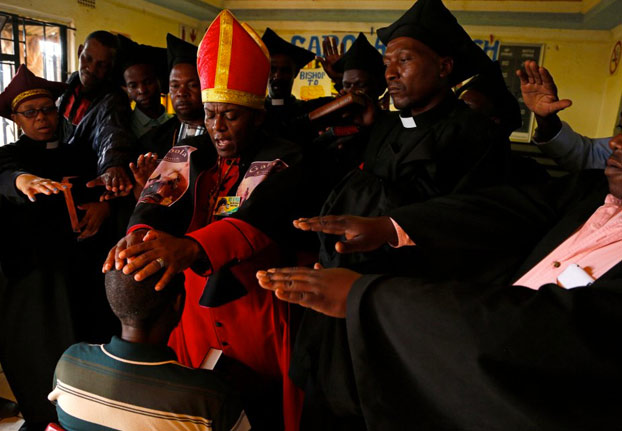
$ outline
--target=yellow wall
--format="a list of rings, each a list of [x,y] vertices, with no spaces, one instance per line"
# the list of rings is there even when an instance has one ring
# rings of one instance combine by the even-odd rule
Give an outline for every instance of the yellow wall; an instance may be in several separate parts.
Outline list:
[[[622,39],[622,25],[611,31],[591,31],[559,30],[507,27],[466,27],[467,31],[475,38],[488,39],[491,35],[503,43],[545,43],[544,66],[551,71],[558,85],[561,97],[572,99],[573,106],[562,112],[561,117],[572,125],[579,132],[589,136],[610,136],[616,122],[622,98],[622,73],[619,69],[613,76],[609,74],[609,59],[615,42]],[[166,32],[180,35],[180,23],[203,31],[208,24],[141,0],[97,0],[97,8],[91,9],[78,5],[76,0],[0,0],[0,10],[18,13],[22,15],[62,22],[76,28],[75,39],[79,44],[90,31],[104,29],[126,34],[139,42],[164,47]],[[367,33],[388,23],[350,23],[290,21],[286,22],[257,21],[248,23],[261,33],[268,25],[285,37],[295,34],[328,34],[338,32],[357,33],[361,31]],[[75,55],[70,57],[70,69],[75,70]],[[70,39],[70,51],[74,53],[76,47]]]
[[[503,42],[543,43],[545,47],[543,63],[553,76],[557,85],[560,98],[572,99],[573,105],[560,113],[560,117],[567,122],[577,131],[587,136],[594,137],[611,136],[622,96],[622,77],[619,70],[612,76],[609,72],[609,58],[616,39],[614,32],[600,31],[555,30],[519,28],[490,28],[483,30],[479,28],[468,28],[470,35],[484,38],[488,34],[492,34]]]
[[[69,56],[69,70],[76,70],[76,54],[77,47],[89,33],[95,30],[105,30],[122,33],[141,43],[157,46],[166,46],[166,36],[168,32],[180,36],[180,24],[203,29],[203,25],[199,21],[187,16],[177,13],[142,0],[96,0],[96,8],[89,8],[78,4],[76,0],[0,0],[0,11],[12,12],[24,16],[62,23],[75,28],[75,32],[69,32],[69,50],[75,54]]]

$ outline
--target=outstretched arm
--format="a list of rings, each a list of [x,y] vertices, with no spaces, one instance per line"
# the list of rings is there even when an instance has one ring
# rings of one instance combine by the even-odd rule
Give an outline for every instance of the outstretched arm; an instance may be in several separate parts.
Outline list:
[[[346,304],[349,292],[354,282],[360,278],[361,274],[342,268],[323,269],[318,263],[313,269],[301,267],[270,269],[266,271],[258,271],[257,276],[260,286],[266,289],[274,291],[279,299],[309,308],[332,317],[345,318],[346,314]]]

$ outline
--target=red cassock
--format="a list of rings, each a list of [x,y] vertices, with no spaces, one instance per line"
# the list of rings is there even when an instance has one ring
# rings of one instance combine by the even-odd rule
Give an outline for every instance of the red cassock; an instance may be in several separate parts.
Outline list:
[[[277,266],[281,258],[279,247],[266,235],[246,222],[231,218],[226,218],[206,224],[209,219],[210,203],[218,200],[212,195],[217,194],[218,198],[231,195],[233,186],[238,182],[239,173],[235,161],[231,167],[224,163],[200,175],[196,184],[194,214],[187,235],[195,239],[203,248],[210,262],[210,270],[202,275],[190,269],[186,270],[186,303],[180,324],[171,335],[169,344],[176,352],[180,361],[188,366],[199,367],[211,348],[222,350],[224,355],[241,362],[265,378],[282,380],[285,430],[298,430],[302,398],[302,391],[295,387],[288,376],[292,342],[290,322],[290,306],[259,286],[255,274],[257,270]],[[203,307],[199,303],[209,276],[230,262],[240,262],[231,267],[231,272],[247,291],[246,295],[218,307]]]

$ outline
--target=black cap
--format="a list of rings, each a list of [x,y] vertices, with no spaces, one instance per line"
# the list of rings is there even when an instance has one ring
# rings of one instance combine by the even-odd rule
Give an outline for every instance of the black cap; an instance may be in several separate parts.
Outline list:
[[[121,82],[126,85],[122,76],[126,69],[134,65],[141,64],[146,64],[153,65],[155,70],[156,75],[162,87],[162,91],[166,91],[168,87],[168,72],[166,66],[166,49],[147,45],[139,44],[132,40],[118,33],[117,37],[119,41],[119,49],[117,55],[117,61],[118,69],[121,74]]]
[[[368,71],[372,77],[377,78],[379,84],[386,86],[386,81],[384,77],[385,67],[383,62],[383,58],[379,51],[371,45],[363,33],[359,33],[358,37],[342,58],[337,61],[334,65],[335,70],[342,73],[347,70],[358,69]]]
[[[193,64],[196,68],[197,62],[197,55],[198,47],[169,33],[167,35],[167,49],[168,69],[169,73],[174,66],[181,63],[186,63]]]
[[[262,39],[269,51],[270,55],[282,54],[292,58],[297,68],[301,69],[315,58],[315,54],[310,51],[292,44],[279,37],[274,31],[269,28],[267,28],[262,37]]]
[[[488,65],[475,77],[456,91],[457,95],[459,96],[468,90],[474,90],[480,92],[490,100],[492,104],[495,116],[500,119],[503,126],[511,132],[522,126],[522,119],[520,107],[518,102],[512,93],[508,89],[503,76],[499,62],[490,60]]]
[[[392,40],[399,37],[409,37],[420,41],[440,55],[453,57],[454,67],[450,79],[450,85],[455,85],[478,73],[488,64],[489,60],[485,53],[476,45],[450,12],[443,4],[441,0],[418,0],[406,13],[390,26],[377,30],[378,37],[386,45]]]

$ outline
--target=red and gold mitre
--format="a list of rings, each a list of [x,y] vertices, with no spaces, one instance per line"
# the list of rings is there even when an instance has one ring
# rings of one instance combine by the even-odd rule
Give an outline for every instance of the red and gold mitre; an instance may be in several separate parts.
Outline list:
[[[6,88],[0,95],[0,116],[10,119],[12,113],[16,111],[19,105],[25,101],[44,96],[50,98],[55,101],[64,91],[67,86],[65,83],[51,81],[35,76],[23,63],[9,84]]]
[[[240,23],[229,10],[223,10],[210,25],[199,46],[197,63],[201,83],[202,97],[203,102],[219,102],[240,105],[256,109],[263,109],[265,100],[267,84],[270,71],[270,57],[267,49],[261,39],[251,27],[244,23]]]

